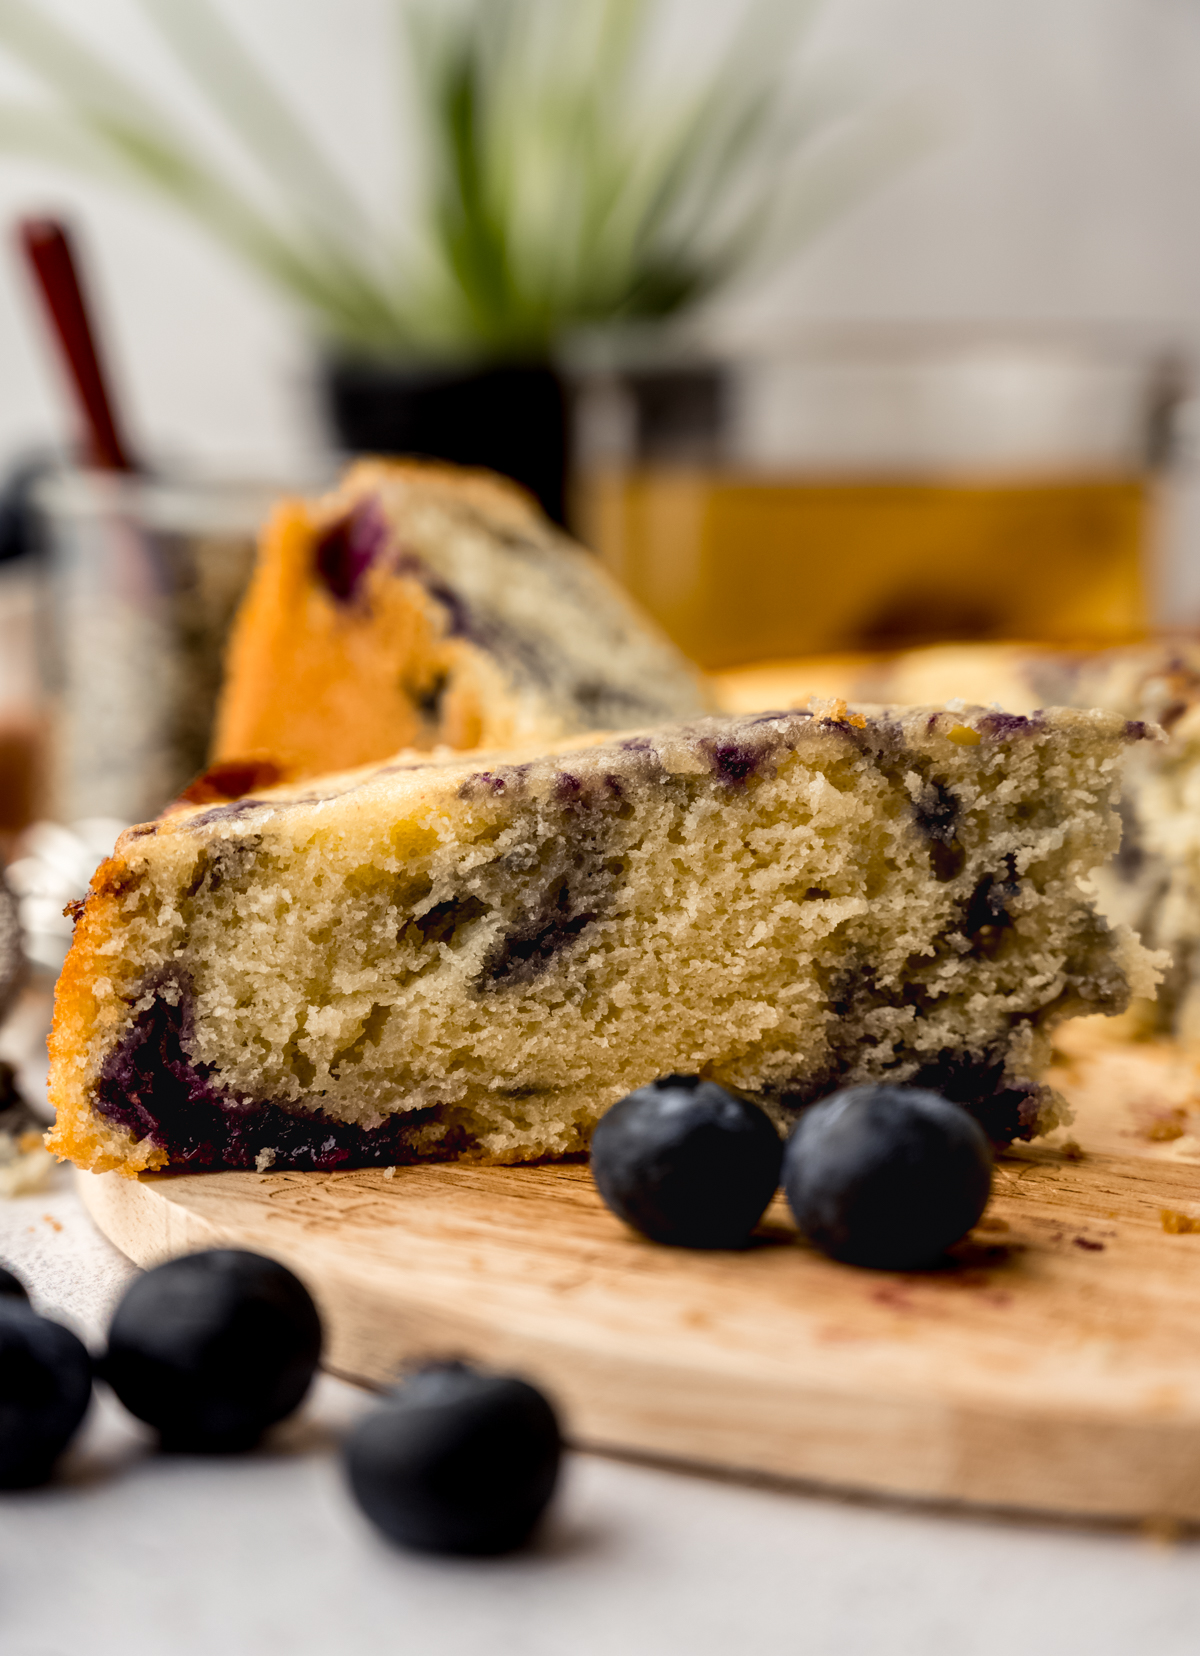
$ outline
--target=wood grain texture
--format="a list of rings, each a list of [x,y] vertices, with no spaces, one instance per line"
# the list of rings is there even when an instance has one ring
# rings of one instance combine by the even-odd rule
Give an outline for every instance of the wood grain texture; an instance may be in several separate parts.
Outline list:
[[[1058,1078],[1079,1109],[1072,1146],[1024,1146],[999,1162],[994,1200],[983,1221],[945,1269],[923,1274],[866,1272],[827,1261],[799,1240],[782,1201],[775,1203],[748,1253],[702,1254],[657,1247],[629,1233],[602,1206],[583,1165],[500,1168],[448,1165],[326,1174],[80,1175],[86,1203],[105,1234],[140,1264],[221,1242],[258,1248],[288,1262],[314,1289],[326,1321],[332,1370],[380,1384],[420,1357],[454,1354],[521,1369],[561,1400],[573,1437],[584,1444],[900,1495],[1078,1514],[1200,1520],[1200,1233],[1164,1230],[1163,1210],[1200,1222],[1200,1087],[1194,1062],[1171,1047],[1123,1046],[1083,1029],[1074,1032]]]

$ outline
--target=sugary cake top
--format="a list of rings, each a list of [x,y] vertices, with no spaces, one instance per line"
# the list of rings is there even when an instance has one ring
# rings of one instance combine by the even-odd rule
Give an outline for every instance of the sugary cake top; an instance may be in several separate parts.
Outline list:
[[[1132,741],[1163,739],[1158,727],[1097,710],[1044,709],[1026,716],[977,707],[850,707],[834,699],[805,710],[771,711],[740,717],[712,717],[654,730],[569,738],[555,745],[494,752],[401,753],[384,763],[296,784],[263,789],[224,802],[176,805],[157,822],[130,829],[121,841],[123,851],[151,835],[228,836],[261,827],[271,815],[319,816],[331,809],[383,808],[391,817],[418,807],[423,800],[483,802],[532,797],[567,799],[613,785],[648,785],[667,776],[711,775],[736,794],[758,775],[767,774],[783,753],[819,749],[830,743],[845,744],[876,763],[896,763],[906,753],[955,755],[978,747],[981,759],[1010,744],[1066,734],[1112,751]]]

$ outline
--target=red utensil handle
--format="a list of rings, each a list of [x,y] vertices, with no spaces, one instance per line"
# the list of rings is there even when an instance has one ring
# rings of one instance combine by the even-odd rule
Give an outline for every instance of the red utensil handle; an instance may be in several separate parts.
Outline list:
[[[37,282],[74,387],[86,431],[89,463],[105,470],[131,471],[136,469],[119,431],[67,233],[63,225],[52,219],[28,219],[20,222],[20,241]]]

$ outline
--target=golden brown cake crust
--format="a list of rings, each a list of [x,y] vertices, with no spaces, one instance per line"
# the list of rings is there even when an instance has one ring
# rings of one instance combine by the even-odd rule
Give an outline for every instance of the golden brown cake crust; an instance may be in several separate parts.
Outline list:
[[[73,942],[56,985],[54,1021],[47,1045],[50,1057],[49,1101],[56,1113],[55,1124],[46,1142],[58,1155],[94,1172],[118,1170],[131,1176],[165,1166],[169,1156],[148,1138],[137,1142],[129,1130],[105,1121],[89,1109],[79,1084],[88,1054],[118,1022],[118,1011],[95,994],[96,979],[101,978],[119,922],[119,901],[129,868],[125,850],[144,832],[136,827],[122,835],[113,854],[94,874],[87,899],[77,916]]]

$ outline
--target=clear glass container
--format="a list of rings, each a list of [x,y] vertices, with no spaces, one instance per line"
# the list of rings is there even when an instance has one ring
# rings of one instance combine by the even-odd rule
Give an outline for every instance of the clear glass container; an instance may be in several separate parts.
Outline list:
[[[1139,342],[1112,338],[1014,338],[912,331],[814,337],[765,353],[712,364],[618,366],[584,375],[577,399],[576,527],[687,653],[709,669],[816,654],[869,652],[955,638],[1109,644],[1139,637],[1147,629],[1147,571],[1154,539],[1152,473],[1165,454],[1173,408],[1184,388],[1180,364]]]
[[[65,470],[43,478],[33,493],[42,539],[42,651],[48,731],[46,813],[61,823],[96,817],[138,822],[157,814],[206,763],[227,635],[253,565],[257,533],[277,491],[267,484],[200,482]]]
[[[45,722],[38,654],[38,584],[32,559],[18,558],[0,565],[0,865],[11,850],[15,839],[42,810],[46,782],[44,762]]]

